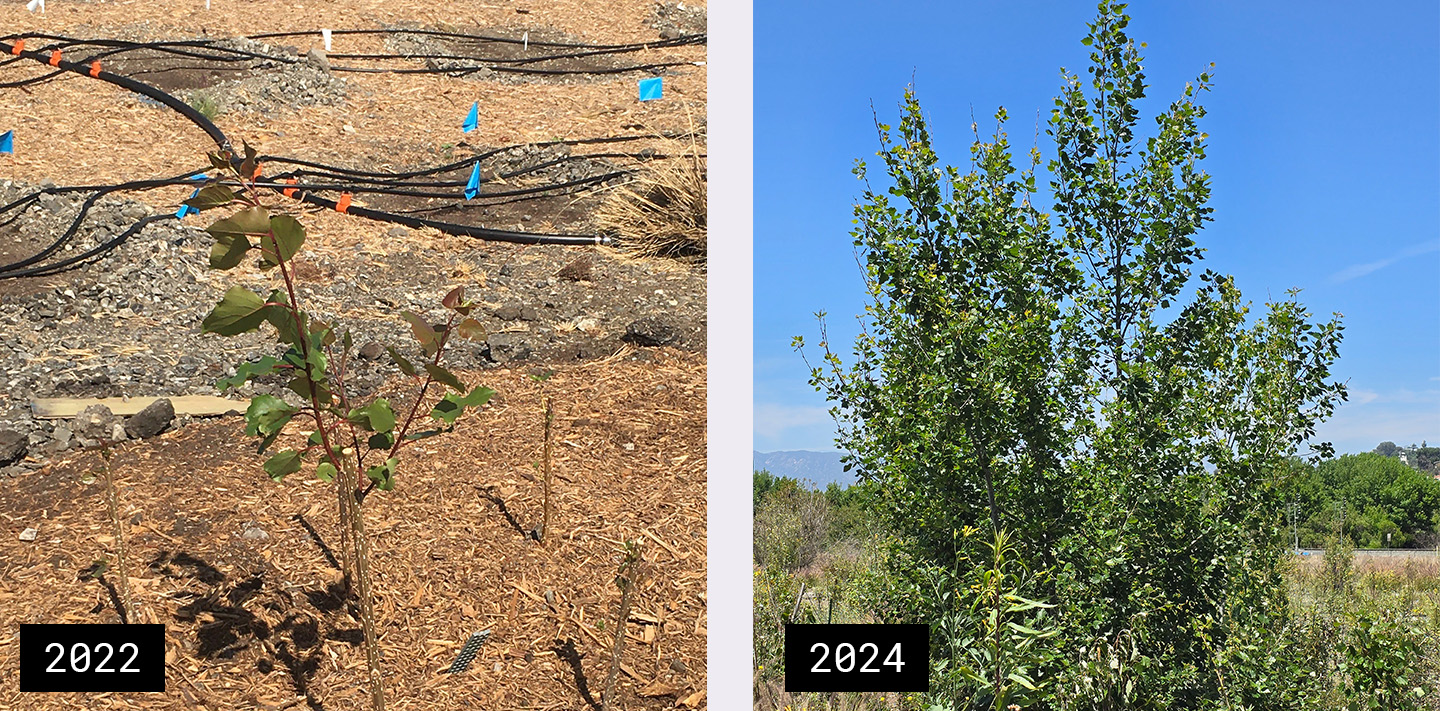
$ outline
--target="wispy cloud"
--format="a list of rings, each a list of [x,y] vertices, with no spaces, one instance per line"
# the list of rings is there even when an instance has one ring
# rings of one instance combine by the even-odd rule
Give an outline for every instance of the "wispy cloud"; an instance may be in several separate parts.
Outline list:
[[[1356,388],[1348,392],[1350,402],[1359,405],[1367,404],[1374,401],[1380,397],[1376,391]]]
[[[1337,408],[1333,418],[1317,427],[1316,441],[1330,441],[1335,444],[1337,453],[1369,451],[1382,441],[1390,441],[1400,444],[1418,443],[1423,440],[1440,441],[1440,390],[1427,389],[1423,390],[1398,389],[1379,392],[1360,388],[1351,388],[1349,401]]]
[[[1335,284],[1341,283],[1365,276],[1391,265],[1399,261],[1431,252],[1440,251],[1440,240],[1432,240],[1414,245],[1391,257],[1377,261],[1353,265],[1334,273],[1330,279],[1330,283]]]

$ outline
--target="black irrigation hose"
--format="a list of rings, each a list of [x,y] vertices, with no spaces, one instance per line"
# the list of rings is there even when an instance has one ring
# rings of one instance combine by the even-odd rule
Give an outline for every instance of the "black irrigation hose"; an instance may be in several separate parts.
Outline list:
[[[29,269],[23,268],[41,262],[64,247],[78,232],[89,212],[100,198],[115,192],[134,190],[145,190],[191,182],[188,177],[200,171],[192,171],[167,179],[133,181],[116,185],[43,188],[18,199],[0,208],[0,215],[14,210],[17,217],[42,195],[89,191],[93,191],[92,195],[83,202],[68,228],[48,246],[30,257],[0,267],[0,279],[55,273],[73,265],[114,248],[138,231],[133,228],[122,233],[108,242],[77,256],[55,263]],[[147,218],[146,224],[155,220]]]
[[[0,279],[45,276],[63,272],[81,265],[81,263],[100,256],[116,248],[150,224],[159,220],[178,219],[175,214],[161,214],[143,218],[124,231],[107,241],[79,255],[51,264],[24,270],[6,269],[0,272]]]
[[[330,70],[334,72],[413,74],[440,74],[463,75],[486,70],[509,73],[545,76],[560,76],[578,74],[608,75],[644,71],[654,72],[670,67],[691,64],[687,62],[665,62],[609,68],[577,69],[551,69],[529,68],[522,65],[607,54],[626,53],[650,49],[702,44],[707,41],[707,35],[700,34],[653,42],[618,45],[593,45],[578,43],[535,42],[527,43],[542,47],[560,47],[584,51],[508,59],[492,59],[440,54],[348,54],[331,56],[374,61],[429,59],[462,59],[480,63],[447,67],[405,68],[380,68],[331,65]],[[85,46],[110,47],[115,48],[98,56],[111,56],[125,52],[147,49],[200,59],[224,62],[246,61],[240,58],[276,61],[293,64],[303,62],[300,58],[277,54],[268,55],[220,45],[211,39],[138,42],[110,39],[89,40],[42,33],[6,35],[1,39],[32,38],[56,41],[37,51]],[[520,44],[526,40],[421,30],[344,30],[335,34],[417,34],[480,41]],[[55,72],[1,87],[23,86],[42,82],[59,75]],[[280,33],[249,36],[251,40],[284,36],[302,36],[316,34],[312,33]],[[236,55],[229,57],[181,50],[176,47],[199,48]],[[87,62],[97,57],[86,57]]]
[[[376,221],[397,224],[413,228],[429,227],[448,234],[473,237],[486,240],[525,244],[576,245],[603,244],[609,240],[598,235],[592,236],[533,233],[505,230],[416,218],[352,205],[344,212]],[[102,80],[153,99],[175,110],[206,132],[218,147],[234,156],[235,152],[229,140],[215,124],[196,110],[168,93],[144,83],[103,70],[92,72],[89,65],[60,59],[52,63],[52,54],[28,50],[16,51],[12,43],[0,40],[0,52],[23,57]],[[309,193],[296,191],[293,198],[305,203],[331,209],[338,208],[338,202]]]
[[[419,29],[389,28],[378,29],[331,30],[331,35],[400,34],[411,34],[443,37],[486,42],[517,44],[527,43],[534,46],[557,47],[576,49],[627,49],[634,50],[703,44],[707,43],[707,33],[701,33],[651,42],[608,45],[532,40],[464,33]],[[267,33],[248,35],[247,39],[257,40],[284,37],[316,36],[321,33],[312,30],[304,32]]]

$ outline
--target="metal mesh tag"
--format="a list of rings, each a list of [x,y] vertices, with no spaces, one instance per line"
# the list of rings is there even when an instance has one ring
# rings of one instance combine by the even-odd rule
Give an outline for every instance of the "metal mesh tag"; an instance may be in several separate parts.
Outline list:
[[[473,661],[481,647],[491,634],[492,630],[488,629],[472,634],[463,645],[455,660],[443,673],[457,673],[464,672]]]

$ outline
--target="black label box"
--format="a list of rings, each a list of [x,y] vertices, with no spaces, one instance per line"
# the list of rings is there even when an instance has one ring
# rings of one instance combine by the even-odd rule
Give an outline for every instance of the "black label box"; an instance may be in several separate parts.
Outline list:
[[[785,691],[790,692],[840,692],[863,691],[886,692],[928,692],[929,672],[929,626],[921,624],[786,624],[785,629],[784,654],[785,658]]]
[[[20,692],[163,692],[165,688],[165,626],[161,624],[132,625],[116,624],[21,624],[20,629]]]

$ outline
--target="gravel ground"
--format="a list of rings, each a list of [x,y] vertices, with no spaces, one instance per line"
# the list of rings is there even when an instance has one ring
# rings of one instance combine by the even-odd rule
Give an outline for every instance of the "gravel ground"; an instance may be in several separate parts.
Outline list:
[[[649,26],[657,30],[661,39],[673,39],[685,35],[707,32],[707,14],[705,8],[678,2],[666,2],[655,5],[647,22]]]
[[[472,57],[479,59],[516,59],[585,51],[558,47],[528,46],[503,42],[484,42],[464,41],[430,35],[397,32],[385,38],[385,46],[389,51],[402,55],[446,55]],[[566,85],[616,82],[623,75],[611,74],[547,74],[519,73],[472,68],[478,61],[469,59],[445,59],[425,58],[423,63],[431,69],[458,70],[455,76],[468,79],[509,84],[527,84],[538,83]],[[596,70],[616,69],[653,62],[642,53],[603,54],[539,61],[524,66],[531,69]],[[527,36],[531,42],[586,43],[585,39],[548,28],[501,28],[444,28],[450,31],[459,31],[517,40]],[[434,30],[439,28],[409,24],[390,26],[393,30],[416,29]],[[661,72],[646,70],[642,74],[648,76]]]
[[[512,246],[450,240],[451,249],[432,248],[436,236],[393,227],[384,237],[387,249],[379,253],[363,244],[351,248],[307,250],[295,266],[301,294],[313,315],[355,330],[357,348],[365,347],[348,381],[358,396],[400,374],[374,343],[393,346],[412,357],[417,350],[399,312],[408,309],[441,320],[440,296],[458,284],[468,285],[468,296],[485,304],[480,315],[490,334],[484,342],[459,345],[446,360],[451,368],[524,367],[605,357],[629,346],[627,357],[647,358],[644,346],[664,345],[693,351],[705,348],[704,273],[679,266],[627,260],[603,249]],[[0,469],[0,477],[39,468],[47,456],[67,446],[65,422],[31,418],[29,403],[35,397],[144,397],[215,393],[214,382],[233,373],[235,365],[279,352],[269,330],[228,338],[202,334],[198,325],[226,288],[238,283],[263,293],[272,286],[270,275],[248,265],[231,272],[210,272],[205,265],[212,239],[202,230],[209,216],[152,224],[95,265],[49,278],[0,281],[0,425],[25,437],[29,457]],[[0,227],[0,261],[11,262],[52,241],[74,217],[81,198],[48,195],[12,224]],[[154,210],[140,201],[118,199],[100,201],[64,255],[75,254],[124,229]],[[249,385],[237,397],[264,392],[292,397],[277,380]],[[16,199],[32,187],[0,181],[0,204]]]

